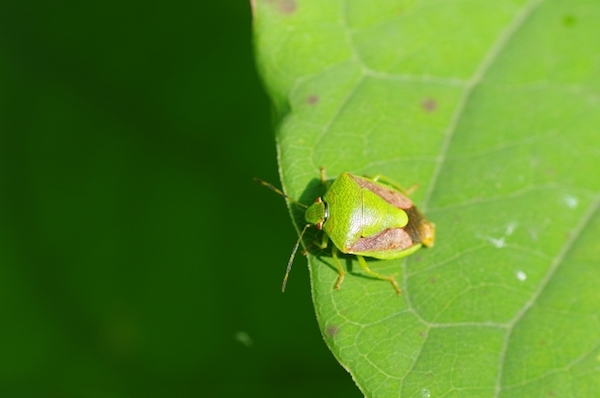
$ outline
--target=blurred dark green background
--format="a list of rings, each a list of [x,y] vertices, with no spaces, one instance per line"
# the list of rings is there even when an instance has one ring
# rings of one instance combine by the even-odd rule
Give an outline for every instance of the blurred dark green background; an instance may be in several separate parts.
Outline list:
[[[269,102],[259,82],[252,55],[250,6],[246,1],[148,3],[139,1],[59,2],[1,2],[0,16],[0,397],[230,397],[241,396],[310,397],[361,396],[348,375],[337,363],[323,344],[311,305],[306,260],[298,258],[285,295],[279,291],[286,261],[296,237],[282,199],[251,181],[254,176],[279,184]],[[235,337],[241,331],[253,341],[250,347]]]

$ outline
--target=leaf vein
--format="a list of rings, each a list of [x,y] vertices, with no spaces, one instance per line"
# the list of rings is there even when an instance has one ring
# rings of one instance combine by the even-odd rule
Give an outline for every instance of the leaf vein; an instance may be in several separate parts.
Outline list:
[[[496,387],[496,398],[501,390],[501,382],[503,367],[509,340],[514,327],[524,316],[533,305],[542,293],[556,271],[583,231],[595,214],[597,214],[600,208],[600,194],[598,194],[595,199],[584,214],[554,260],[551,264],[546,274],[528,301],[527,301],[509,324],[499,359],[499,366],[498,377]]]
[[[423,210],[426,212],[434,188],[439,177],[449,149],[451,141],[461,117],[474,90],[479,84],[510,39],[543,0],[530,0],[515,17],[505,30],[501,32],[498,38],[490,50],[483,59],[481,63],[472,76],[468,81],[463,93],[452,116],[445,134],[440,151],[440,155],[438,159],[427,191],[425,195]]]

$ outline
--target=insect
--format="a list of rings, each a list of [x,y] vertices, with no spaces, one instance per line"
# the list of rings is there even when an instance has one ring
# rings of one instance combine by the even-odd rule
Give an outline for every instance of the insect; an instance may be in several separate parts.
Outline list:
[[[338,257],[338,252],[355,255],[361,267],[365,273],[375,278],[388,281],[392,284],[397,294],[402,293],[394,277],[390,275],[382,275],[371,270],[364,257],[370,257],[378,259],[396,259],[410,255],[423,246],[430,247],[434,245],[435,226],[420,213],[408,196],[412,190],[406,190],[393,181],[381,175],[370,178],[357,176],[347,172],[341,174],[331,184],[326,181],[324,168],[321,168],[321,180],[328,189],[322,197],[318,197],[312,205],[308,206],[290,198],[274,186],[261,180],[255,179],[258,183],[264,185],[293,202],[306,208],[305,219],[307,223],[303,229],[290,257],[282,285],[284,291],[294,258],[303,235],[309,226],[313,225],[324,232],[322,242],[315,242],[317,246],[323,249],[327,247],[329,239],[333,242],[332,255],[339,274],[335,287],[338,291],[346,275]]]

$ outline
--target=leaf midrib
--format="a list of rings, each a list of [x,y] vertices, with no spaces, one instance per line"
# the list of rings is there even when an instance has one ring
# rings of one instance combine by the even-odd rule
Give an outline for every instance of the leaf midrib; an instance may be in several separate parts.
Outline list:
[[[423,201],[423,211],[426,212],[434,189],[446,158],[451,141],[464,110],[474,90],[482,80],[509,41],[530,16],[533,12],[544,0],[530,0],[514,18],[507,28],[502,32],[490,50],[483,59],[481,63],[473,75],[467,82],[466,86],[449,123],[435,168],[429,185]]]

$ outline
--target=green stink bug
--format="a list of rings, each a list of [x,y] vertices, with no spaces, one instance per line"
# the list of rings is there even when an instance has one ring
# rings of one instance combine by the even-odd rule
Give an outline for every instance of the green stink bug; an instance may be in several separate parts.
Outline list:
[[[400,290],[395,278],[374,272],[368,266],[363,256],[379,259],[396,259],[410,255],[423,246],[430,247],[434,245],[435,226],[420,213],[408,197],[409,192],[393,181],[380,175],[370,178],[357,176],[346,172],[337,177],[327,188],[326,192],[322,197],[318,197],[310,207],[290,198],[272,185],[260,180],[255,180],[296,203],[306,208],[305,216],[306,224],[292,252],[285,274],[282,289],[284,291],[293,260],[303,235],[307,228],[312,225],[325,232],[322,242],[316,244],[321,248],[326,248],[329,239],[333,242],[332,255],[339,274],[334,289],[339,289],[344,279],[345,272],[338,258],[338,251],[356,256],[363,271],[373,277],[391,282],[398,295]],[[327,186],[323,168],[321,170],[321,181]]]

